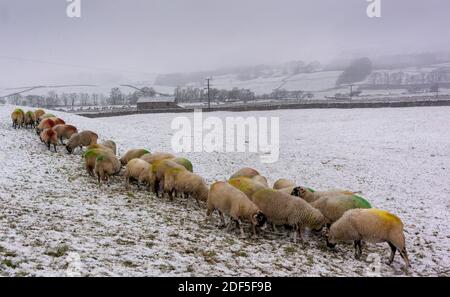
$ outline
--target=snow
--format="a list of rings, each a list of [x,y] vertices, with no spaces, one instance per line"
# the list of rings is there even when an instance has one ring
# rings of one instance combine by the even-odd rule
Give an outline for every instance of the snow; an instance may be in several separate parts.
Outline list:
[[[68,155],[60,145],[57,153],[49,152],[32,131],[23,129],[15,130],[10,125],[10,114],[15,106],[3,105],[0,109],[0,202],[2,206],[0,217],[0,275],[61,276],[73,271],[86,276],[354,276],[367,275],[371,263],[369,253],[381,256],[380,275],[450,276],[450,199],[450,128],[450,107],[419,107],[415,108],[287,110],[237,113],[225,112],[208,113],[203,116],[280,116],[280,160],[272,164],[262,164],[257,153],[185,153],[194,163],[194,170],[211,182],[224,179],[241,166],[255,167],[273,183],[277,178],[286,177],[315,189],[346,188],[359,191],[375,206],[396,213],[404,222],[407,247],[412,266],[406,273],[403,269],[403,262],[397,254],[391,266],[384,264],[389,254],[388,244],[364,245],[362,260],[354,260],[352,244],[339,244],[335,251],[328,250],[320,236],[306,231],[303,243],[293,244],[286,230],[277,234],[267,231],[256,237],[241,239],[237,230],[227,231],[218,227],[218,217],[212,222],[205,222],[205,209],[191,202],[187,208],[181,198],[169,203],[135,187],[126,192],[122,176],[113,177],[110,185],[100,187],[83,170],[80,154]],[[97,131],[101,139],[112,139],[117,142],[120,155],[130,148],[145,147],[155,151],[170,151],[171,121],[176,116],[192,116],[192,114],[147,114],[95,119],[89,119],[67,113],[51,112],[82,129]],[[251,234],[247,225],[246,234]]]

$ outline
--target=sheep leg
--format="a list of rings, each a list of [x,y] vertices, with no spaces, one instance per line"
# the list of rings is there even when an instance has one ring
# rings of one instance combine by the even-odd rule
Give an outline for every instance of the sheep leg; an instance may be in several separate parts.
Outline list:
[[[61,144],[64,145],[63,139],[61,135],[60,140]]]
[[[411,266],[409,261],[407,253],[406,248],[404,248],[400,251],[400,255],[403,259],[405,261],[406,267],[410,267]]]
[[[253,236],[254,234],[256,237],[257,233],[257,230],[255,225],[253,224],[252,225]]]
[[[293,233],[292,233],[294,244],[298,243],[297,242],[297,235],[298,225],[294,225],[293,229]]]
[[[50,142],[47,142],[47,147],[50,152]]]
[[[240,237],[242,238],[246,238],[243,228],[243,225],[241,221],[240,220],[239,218],[237,221],[236,219],[236,223],[238,227],[240,230]]]
[[[226,223],[224,215],[222,211],[219,211],[219,216],[220,214],[222,224],[221,227],[225,227],[226,225]]]
[[[55,152],[57,152],[56,144],[53,144]]]
[[[389,245],[391,249],[391,253],[389,258],[388,265],[391,265],[392,263],[397,249],[396,248],[391,242],[388,242]]]
[[[362,251],[361,240],[355,240],[354,242],[355,254],[355,258],[358,259],[359,259],[362,253]]]
[[[272,226],[274,233],[278,233],[276,227],[277,226],[273,223],[272,222]]]

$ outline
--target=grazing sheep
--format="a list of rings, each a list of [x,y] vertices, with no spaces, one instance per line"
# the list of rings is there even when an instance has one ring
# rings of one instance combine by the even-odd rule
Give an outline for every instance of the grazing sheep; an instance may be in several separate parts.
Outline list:
[[[248,221],[252,224],[253,233],[256,234],[256,227],[260,227],[264,225],[267,219],[265,214],[261,211],[257,205],[247,198],[245,194],[233,186],[226,182],[216,182],[211,186],[207,200],[207,217],[211,217],[213,211],[217,209],[221,217],[223,223],[225,226],[225,219],[223,213],[228,214],[231,218],[228,227],[230,227],[233,221],[238,225],[241,233],[241,237],[245,237],[242,223],[242,219]]]
[[[83,155],[84,162],[85,164],[85,168],[90,176],[94,176],[94,171],[96,159],[98,155],[106,153],[110,153],[112,152],[108,149],[102,148],[88,148],[92,146],[89,146],[85,153]]]
[[[29,125],[31,129],[35,127],[36,120],[34,112],[30,111],[27,111],[24,115],[24,124],[27,129]]]
[[[254,169],[247,167],[243,167],[245,168],[242,168],[230,176],[230,179],[238,177],[246,177],[251,178],[255,176],[260,175],[259,172]]]
[[[117,146],[115,142],[111,140],[106,140],[101,143],[101,145],[102,145],[112,150],[115,155],[117,155]]]
[[[144,155],[139,158],[151,164],[158,161],[165,159],[172,159],[176,158],[173,154],[162,152],[154,152],[156,153],[146,154]]]
[[[256,181],[262,184],[266,187],[269,187],[267,180],[267,178],[263,176],[259,175],[252,177],[252,180]]]
[[[68,152],[70,154],[76,149],[74,148],[80,147],[81,150],[83,146],[88,146],[97,143],[98,135],[92,131],[86,130],[79,133],[76,133],[72,134],[68,141],[66,145],[65,145]]]
[[[151,165],[145,161],[138,158],[134,158],[127,163],[124,175],[125,175],[126,188],[129,189],[130,187],[130,180],[133,179],[137,180],[138,184],[138,188],[139,187],[141,182],[140,178],[144,176],[142,172],[147,172],[148,174]]]
[[[371,208],[371,205],[368,201],[361,197],[356,195],[346,195],[339,194],[335,195],[328,195],[321,198],[315,201],[310,203],[310,205],[317,209],[325,216],[327,220],[327,224],[330,224],[336,221],[348,210],[358,208]]]
[[[115,154],[116,156],[116,154],[115,150],[112,149],[116,148],[111,144],[108,143],[108,141],[105,141],[105,142],[93,144],[88,146],[87,147],[88,151],[90,149],[99,149],[108,150]]]
[[[39,122],[47,118],[56,118],[56,116],[52,114],[48,113],[45,113],[43,114],[38,117],[39,121]]]
[[[282,191],[267,188],[259,191],[253,194],[252,200],[262,211],[273,225],[288,225],[293,227],[293,233],[294,241],[296,243],[297,229],[301,240],[302,238],[302,232],[305,227],[315,230],[321,230],[327,221],[320,211],[316,209],[303,200],[292,196]]]
[[[39,123],[41,119],[40,117],[45,114],[45,111],[42,109],[38,109],[34,111],[34,116],[36,120],[37,123]]]
[[[38,136],[44,129],[50,128],[53,128],[56,124],[53,118],[45,118],[47,119],[42,119],[39,124],[36,128],[36,132]]]
[[[57,152],[56,146],[57,144],[57,135],[56,131],[52,128],[45,128],[40,134],[41,141],[45,143],[50,151],[50,145],[52,144],[54,147],[55,152]]]
[[[78,133],[78,131],[76,127],[72,125],[64,124],[58,124],[53,127],[53,128],[56,132],[59,139],[62,145],[64,145],[63,139],[70,139],[70,138],[74,133]]]
[[[299,186],[293,189],[293,194],[291,195],[297,196],[301,198],[310,203],[319,199],[326,196],[345,195],[349,195],[351,196],[356,194],[352,192],[347,190],[335,189],[327,191],[315,191],[312,189]]]
[[[170,159],[174,162],[180,165],[181,165],[188,170],[188,171],[193,172],[193,166],[191,162],[188,159],[180,157],[176,157],[178,158]]]
[[[14,129],[22,127],[24,124],[24,119],[25,115],[22,109],[17,108],[12,112],[11,116],[13,127]]]
[[[294,186],[296,185],[293,181],[288,179],[282,178],[276,181],[273,186],[273,189],[281,189]]]
[[[227,181],[230,184],[241,191],[245,194],[246,194],[249,199],[251,199],[253,194],[258,191],[267,187],[259,182],[254,180],[254,179],[246,177],[240,177],[236,178],[233,178]]]
[[[145,149],[132,149],[128,151],[127,151],[125,155],[121,158],[120,159],[122,165],[126,165],[131,159],[138,158],[146,154],[150,154],[150,151],[149,151]]]
[[[55,124],[55,125],[66,124],[64,120],[60,118],[51,118],[54,120]]]
[[[191,195],[197,202],[198,205],[200,201],[206,201],[208,196],[208,187],[205,181],[202,177],[191,172],[185,169],[177,168],[172,168],[165,171],[164,178],[164,192],[168,193],[171,200],[173,200],[174,192],[175,195],[180,194],[184,195],[187,199]],[[187,207],[188,200],[186,200],[186,205]]]
[[[186,169],[185,167],[169,159],[165,159],[157,162],[155,162],[151,165],[151,169],[149,171],[148,179],[143,178],[148,184],[149,188],[153,186],[155,194],[158,196],[159,193],[164,184],[164,175],[166,170],[172,168],[181,168]]]
[[[94,168],[94,172],[97,176],[99,185],[101,185],[101,181],[107,181],[111,175],[114,175],[120,172],[121,167],[121,163],[115,155],[109,151],[105,151],[99,154],[96,158],[95,166]]]
[[[396,250],[399,250],[401,256],[405,262],[407,268],[410,264],[405,245],[405,238],[403,230],[403,224],[399,217],[384,210],[378,209],[353,209],[347,211],[341,218],[332,225],[326,237],[328,247],[334,247],[338,241],[354,241],[355,257],[360,258],[362,251],[361,241],[365,241],[373,243],[387,242],[391,249],[391,253],[388,262],[389,266],[393,261]]]

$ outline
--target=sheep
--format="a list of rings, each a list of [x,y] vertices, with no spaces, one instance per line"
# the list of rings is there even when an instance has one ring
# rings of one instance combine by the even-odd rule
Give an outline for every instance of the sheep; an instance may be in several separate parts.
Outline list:
[[[121,163],[117,157],[112,153],[108,151],[104,151],[97,156],[95,162],[94,173],[97,175],[99,186],[101,185],[101,181],[105,180],[109,180],[109,176],[119,173],[121,168]]]
[[[57,117],[51,119],[53,119],[55,123],[55,125],[63,124],[66,124],[64,120],[60,118],[55,118]]]
[[[238,177],[247,177],[251,178],[255,176],[260,175],[259,172],[254,169],[247,167],[243,167],[245,168],[242,168],[233,174],[231,175],[229,179],[235,178]]]
[[[98,135],[92,131],[86,130],[79,133],[76,133],[72,134],[68,141],[66,145],[65,145],[68,152],[70,154],[74,151],[76,147],[80,147],[81,150],[83,146],[88,146],[97,143]]]
[[[282,178],[276,181],[273,186],[273,189],[281,189],[294,186],[296,185],[293,181],[288,179]]]
[[[142,180],[146,181],[148,184],[149,188],[153,186],[155,194],[158,196],[160,189],[164,184],[164,175],[166,170],[172,168],[181,168],[186,169],[185,167],[169,159],[164,159],[153,163],[146,178],[142,178]]]
[[[262,211],[273,225],[288,225],[293,227],[293,235],[294,241],[296,244],[297,229],[301,240],[302,240],[302,232],[305,227],[315,230],[321,230],[326,223],[326,219],[322,213],[303,200],[292,196],[282,191],[267,188],[258,191],[252,195],[252,200]]]
[[[299,186],[293,189],[293,194],[291,195],[297,196],[301,198],[310,203],[319,199],[326,196],[343,195],[347,195],[351,196],[355,194],[355,193],[351,191],[338,189],[334,189],[327,191],[314,191],[313,189]]]
[[[29,125],[32,128],[34,128],[36,121],[35,115],[34,112],[30,111],[27,111],[24,115],[24,123],[26,128],[28,128]]]
[[[267,180],[267,178],[263,176],[259,175],[257,175],[253,177],[252,176],[252,180],[256,181],[260,183],[266,187],[269,187]]]
[[[146,149],[132,149],[128,151],[127,151],[125,155],[121,158],[120,159],[122,165],[126,165],[131,159],[138,158],[146,154],[151,154],[149,153],[151,152]]]
[[[101,145],[103,145],[105,147],[109,148],[116,156],[117,154],[117,146],[115,142],[111,140],[106,140],[101,143]]]
[[[39,123],[41,119],[39,118],[46,113],[45,112],[43,109],[38,109],[34,111],[34,116],[37,124],[38,123]]]
[[[90,176],[94,176],[94,172],[95,164],[97,156],[104,153],[111,152],[109,149],[101,148],[88,148],[92,146],[89,146],[85,153],[83,155],[84,162],[85,164],[85,168]]]
[[[43,114],[38,117],[39,121],[39,122],[47,118],[56,118],[56,116],[52,114],[48,113],[45,113]]]
[[[88,151],[90,149],[99,149],[108,150],[115,154],[116,156],[115,143],[114,145],[108,142],[111,142],[109,141],[105,141],[101,143],[98,143],[87,146]]]
[[[208,196],[208,188],[204,179],[200,176],[191,172],[186,169],[178,168],[171,168],[166,170],[164,176],[164,192],[168,193],[170,199],[173,200],[173,194],[183,194],[187,198],[191,195],[196,201],[198,205],[200,201],[206,201]],[[186,208],[188,203],[188,198],[186,201]]]
[[[384,210],[371,208],[373,209],[356,209],[348,210],[340,219],[333,223],[328,233],[325,238],[328,247],[333,248],[340,241],[354,241],[355,256],[358,260],[362,253],[362,246],[361,241],[367,241],[373,243],[387,242],[392,250],[387,265],[392,264],[396,251],[399,250],[401,256],[405,262],[406,267],[409,267],[410,265],[405,245],[405,238],[403,230],[403,224],[400,218]]]
[[[260,227],[264,225],[267,219],[266,216],[255,203],[248,199],[244,193],[233,186],[226,182],[219,181],[211,185],[207,200],[207,217],[211,219],[212,212],[217,209],[221,217],[223,225],[225,225],[225,219],[223,215],[224,213],[230,216],[232,218],[229,222],[228,229],[230,227],[233,221],[237,224],[240,230],[241,237],[246,237],[243,229],[242,220],[246,220],[250,222],[252,226],[253,233],[256,234],[256,227]]]
[[[176,158],[173,154],[162,152],[154,152],[156,153],[149,154],[145,154],[139,158],[151,164],[158,161],[165,159],[172,159]]]
[[[227,181],[230,184],[241,191],[245,194],[246,194],[249,199],[251,199],[253,194],[258,191],[267,187],[259,182],[254,180],[254,179],[246,177],[240,177],[236,178],[233,178]]]
[[[347,195],[337,194],[335,195],[328,195],[321,198],[315,201],[310,203],[311,206],[317,209],[326,217],[328,226],[339,219],[347,210],[358,208],[371,208],[371,204],[363,198],[357,195]]]
[[[38,136],[43,130],[47,128],[51,128],[55,126],[56,124],[53,118],[45,118],[47,119],[42,119],[39,124],[35,129],[37,134]]]
[[[17,108],[12,112],[11,116],[13,127],[14,129],[22,127],[24,124],[24,113],[22,109]]]
[[[78,131],[76,127],[72,125],[64,124],[58,124],[53,127],[53,128],[56,132],[59,139],[62,145],[64,145],[63,139],[70,139],[70,138],[74,133],[78,133]]]
[[[178,158],[170,159],[171,160],[176,163],[185,167],[188,171],[193,172],[193,166],[191,162],[187,159],[182,157],[176,157]]]
[[[145,161],[138,158],[134,158],[127,163],[124,175],[125,175],[126,189],[130,189],[130,181],[132,178],[138,181],[138,189],[139,187],[141,182],[140,178],[144,177],[143,172],[147,172],[147,174],[149,170],[151,165]]]
[[[57,152],[56,146],[57,144],[57,135],[56,131],[52,128],[45,128],[40,134],[41,141],[45,143],[50,151],[50,145],[52,144],[54,147],[55,152]]]

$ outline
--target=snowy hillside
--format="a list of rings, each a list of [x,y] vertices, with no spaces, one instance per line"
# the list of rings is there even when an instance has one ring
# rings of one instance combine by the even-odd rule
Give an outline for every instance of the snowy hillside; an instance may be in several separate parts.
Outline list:
[[[213,223],[205,223],[205,209],[192,203],[186,208],[180,199],[170,202],[133,188],[126,192],[121,176],[113,177],[111,185],[99,187],[83,168],[80,155],[67,155],[63,147],[58,147],[58,153],[49,152],[32,130],[13,130],[9,116],[15,106],[0,106],[0,238],[0,276],[52,275],[129,276],[320,276],[366,276],[371,262],[370,253],[381,256],[381,262],[387,261],[390,252],[387,244],[366,244],[361,260],[354,260],[352,244],[340,244],[331,252],[318,235],[305,232],[304,243],[292,244],[287,232],[277,234],[267,231],[255,238],[240,239],[237,230],[227,231],[218,227],[218,216]],[[407,247],[412,266],[407,275],[450,275],[450,146],[450,107],[428,107],[428,108],[289,110],[242,113],[214,112],[203,116],[280,116],[280,160],[273,164],[261,164],[258,154],[242,153],[189,153],[185,155],[193,161],[195,171],[206,178],[208,182],[225,179],[234,171],[243,166],[255,167],[273,183],[277,178],[286,177],[315,189],[346,188],[359,191],[376,207],[388,210],[398,215],[404,222]],[[53,112],[81,130],[89,129],[97,132],[102,140],[111,139],[117,142],[120,155],[130,148],[144,147],[154,151],[170,151],[171,119],[185,114],[150,114],[94,119],[58,112]],[[392,266],[381,263],[381,275],[404,275],[403,263],[397,254]]]

